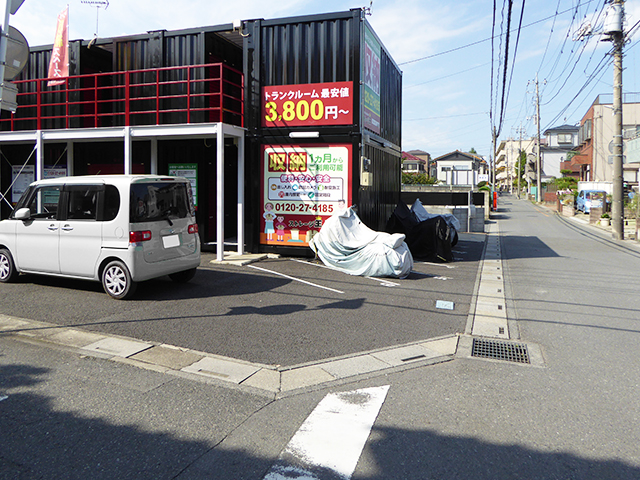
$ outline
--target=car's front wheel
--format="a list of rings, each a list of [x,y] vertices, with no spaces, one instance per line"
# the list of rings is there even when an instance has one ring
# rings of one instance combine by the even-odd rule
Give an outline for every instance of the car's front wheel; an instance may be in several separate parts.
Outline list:
[[[0,249],[0,282],[5,283],[11,282],[15,280],[19,274],[15,267],[15,264],[12,257],[10,252],[6,249]]]
[[[103,271],[101,279],[103,287],[106,293],[115,299],[128,299],[133,295],[136,289],[137,283],[132,280],[130,272],[123,262],[116,260],[109,263]]]

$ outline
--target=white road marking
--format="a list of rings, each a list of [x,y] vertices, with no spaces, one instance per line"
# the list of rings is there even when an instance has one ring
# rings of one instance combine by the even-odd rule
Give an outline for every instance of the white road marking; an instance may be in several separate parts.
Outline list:
[[[402,284],[392,282],[387,280],[375,277],[366,276],[365,278],[376,281],[380,281],[380,285],[388,287],[400,286]],[[313,263],[307,261],[295,259],[290,259],[299,263],[303,263],[321,268],[328,269],[334,271],[338,271],[338,270],[328,267],[324,265]]]
[[[291,260],[299,263],[303,263],[309,265],[327,269],[335,271],[337,270],[330,268],[325,265],[317,263],[313,263],[308,261],[296,259],[289,259]]]
[[[420,263],[428,265],[438,266],[445,267],[451,269],[455,269],[456,267],[454,266],[445,264],[428,262],[418,262],[416,263]]]
[[[3,395],[5,396],[0,396],[0,401],[3,401],[9,398],[7,395]]]
[[[322,480],[321,472],[326,472],[328,478],[350,480],[368,437],[388,392],[389,385],[385,386],[328,394],[317,406],[305,421],[282,452],[263,480],[284,480],[289,479]]]
[[[449,280],[452,278],[441,276],[435,276],[431,274],[420,272],[418,272],[414,270],[413,269],[411,273],[412,273],[430,278],[436,279],[439,280]]]
[[[247,265],[248,267],[266,272],[270,273],[287,278],[291,280],[300,282],[308,285],[327,290],[337,293],[343,294],[345,292],[334,289],[320,285],[316,284],[300,279],[270,270],[255,266],[251,265]]]
[[[392,287],[399,286],[402,284],[392,282],[390,281],[379,278],[367,276],[366,278],[375,281],[379,281],[381,286]]]

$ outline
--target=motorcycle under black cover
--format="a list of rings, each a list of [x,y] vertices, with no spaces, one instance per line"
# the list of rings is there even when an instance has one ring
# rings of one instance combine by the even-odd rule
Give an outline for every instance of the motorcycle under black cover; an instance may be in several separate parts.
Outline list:
[[[421,222],[418,221],[416,215],[401,201],[387,222],[386,231],[390,233],[403,233],[406,237],[405,241],[414,258],[430,261],[452,262],[453,258],[451,247],[451,229],[443,217],[437,216]]]

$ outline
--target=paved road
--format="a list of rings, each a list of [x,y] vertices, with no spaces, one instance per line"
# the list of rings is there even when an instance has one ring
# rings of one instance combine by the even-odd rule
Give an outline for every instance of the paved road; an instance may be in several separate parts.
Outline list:
[[[508,317],[518,328],[510,333],[526,343],[540,345],[545,364],[540,367],[474,358],[457,358],[453,361],[396,372],[359,377],[341,385],[301,390],[277,400],[219,383],[207,384],[98,359],[9,337],[0,337],[0,478],[108,478],[249,479],[292,478],[291,472],[306,472],[307,478],[340,479],[336,472],[354,462],[347,451],[332,466],[326,457],[327,442],[313,439],[352,436],[354,418],[361,418],[360,413],[347,413],[356,404],[373,417],[369,426],[357,424],[369,434],[350,478],[361,479],[640,479],[640,363],[638,352],[640,308],[639,292],[640,250],[635,244],[615,242],[601,232],[514,198],[503,195],[496,221],[500,231]],[[330,410],[344,420],[342,430],[317,431],[317,420],[339,399],[350,405]],[[306,453],[303,459],[295,456],[296,446]],[[384,397],[378,412],[372,400]]]
[[[172,345],[262,364],[289,366],[447,335],[464,331],[484,240],[484,234],[463,234],[455,250],[456,261],[452,265],[417,262],[409,278],[384,280],[351,276],[325,268],[317,263],[301,262],[286,258],[266,260],[250,266],[212,265],[212,255],[205,255],[195,279],[187,285],[177,285],[165,278],[140,284],[135,299],[119,303],[110,299],[97,283],[32,276],[21,276],[18,284],[0,285],[0,314],[81,328],[90,331],[121,335],[147,341]],[[455,310],[445,311],[436,309],[436,300],[454,301]]]

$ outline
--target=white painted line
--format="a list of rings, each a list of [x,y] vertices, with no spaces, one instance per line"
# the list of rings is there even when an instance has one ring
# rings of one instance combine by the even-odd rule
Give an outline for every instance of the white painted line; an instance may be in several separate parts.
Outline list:
[[[399,286],[402,284],[392,282],[384,279],[374,277],[366,276],[368,277],[363,277],[374,281],[379,281],[381,286],[392,287]]]
[[[413,274],[420,275],[425,277],[434,279],[439,280],[449,280],[452,278],[442,276],[438,276],[427,273],[420,272],[413,270],[410,272]]]
[[[3,395],[5,396],[0,396],[0,401],[3,401],[9,398],[7,395]]]
[[[287,278],[291,280],[300,282],[308,285],[327,290],[337,293],[344,294],[344,292],[309,282],[277,272],[259,267],[251,265],[247,265],[247,267],[259,270],[270,273]]]
[[[362,451],[388,392],[389,385],[329,394],[319,403],[290,441],[264,478],[264,480],[309,479],[320,480],[319,472],[326,472],[326,478],[350,480]]]
[[[363,277],[369,279],[376,281],[380,281],[382,286],[392,287],[395,286],[399,286],[402,284],[397,284],[393,282],[386,280],[374,277],[367,276],[368,277]],[[317,264],[302,260],[296,259],[290,259],[299,263],[309,264],[309,265],[327,269],[334,271],[338,271],[325,265]]]
[[[331,270],[336,271],[335,269],[327,267],[326,265],[321,264],[317,263],[313,263],[308,261],[296,259],[289,259],[291,260],[300,263],[306,264],[308,265]]]
[[[419,263],[427,265],[440,266],[445,267],[450,269],[454,269],[457,267],[450,265],[437,263],[427,262],[416,262],[414,263]]]

